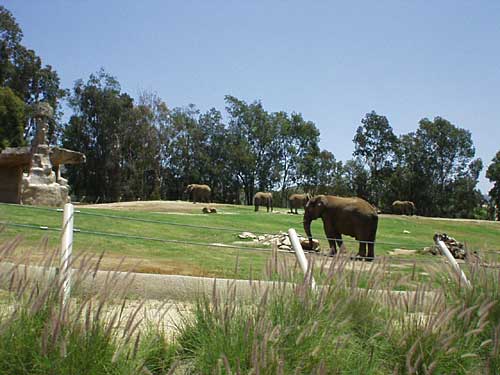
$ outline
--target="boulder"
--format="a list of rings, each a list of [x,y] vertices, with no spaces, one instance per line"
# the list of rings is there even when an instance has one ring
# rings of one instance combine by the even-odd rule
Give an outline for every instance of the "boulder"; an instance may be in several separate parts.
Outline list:
[[[477,251],[467,251],[467,250],[464,244],[458,241],[454,237],[449,236],[445,233],[441,234],[437,233],[433,236],[435,241],[438,237],[442,241],[443,241],[446,246],[449,250],[455,259],[465,259],[469,256],[478,257]],[[441,251],[438,245],[434,245],[429,247],[424,248],[424,252],[429,252],[434,255],[441,255]]]
[[[303,249],[303,250],[312,251],[319,251],[319,248],[320,244],[318,240],[313,239],[312,242],[312,248],[309,241],[310,240],[305,239],[300,242]]]
[[[203,207],[202,210],[202,212],[206,214],[210,214],[217,213],[217,210],[215,208],[211,207]]]

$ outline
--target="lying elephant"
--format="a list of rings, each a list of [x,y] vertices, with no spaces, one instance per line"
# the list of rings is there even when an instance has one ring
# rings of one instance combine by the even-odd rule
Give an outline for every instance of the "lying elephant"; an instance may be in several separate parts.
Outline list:
[[[360,242],[357,257],[363,258],[367,260],[373,260],[376,234],[378,223],[378,216],[376,211],[373,206],[361,198],[353,197],[348,198],[325,195],[318,195],[310,199],[306,205],[303,222],[305,232],[309,239],[310,244],[312,242],[311,225],[311,221],[321,217],[323,221],[324,230],[330,246],[330,255],[335,255],[337,251],[336,246],[342,247],[342,233],[353,237]],[[366,253],[366,248],[368,244],[368,256]]]
[[[188,194],[188,200],[190,195],[192,195],[193,204],[194,203],[199,202],[203,202],[210,203],[211,189],[208,185],[193,184],[189,184],[191,185],[188,185],[184,192],[184,194]]]
[[[293,209],[295,209],[295,214],[298,214],[298,208],[305,208],[305,207],[307,203],[310,198],[310,194],[291,194],[288,199],[289,201],[290,213],[293,213]]]
[[[415,213],[416,209],[415,205],[413,202],[409,201],[401,201],[397,200],[392,203],[392,208],[393,212],[399,214],[412,215]]]
[[[266,192],[257,192],[254,197],[255,212],[256,211],[258,211],[260,205],[261,206],[265,206],[267,207],[267,211],[268,213],[270,208],[273,212],[272,193]]]

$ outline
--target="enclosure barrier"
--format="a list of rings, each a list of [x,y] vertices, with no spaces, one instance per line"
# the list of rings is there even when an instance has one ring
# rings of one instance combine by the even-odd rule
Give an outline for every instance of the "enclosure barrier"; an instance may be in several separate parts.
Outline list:
[[[73,241],[73,239],[74,205],[68,202],[64,207],[62,228],[61,245],[61,259],[59,277],[62,284],[63,302],[63,307],[69,301],[71,284],[71,264]]]
[[[306,278],[310,276],[311,284],[311,288],[316,291],[316,283],[312,274],[312,267],[313,266],[309,267],[308,262],[303,250],[295,229],[291,228],[288,231],[288,233],[292,247],[294,250],[298,261]]]
[[[82,234],[120,238],[124,238],[167,243],[173,243],[181,245],[191,245],[216,248],[255,251],[273,251],[269,248],[247,247],[230,245],[198,242],[193,241],[158,238],[134,235],[124,233],[102,232],[83,229],[76,229],[73,225],[73,219],[75,214],[101,217],[119,220],[124,220],[165,225],[180,226],[201,229],[223,231],[235,233],[240,233],[249,229],[242,230],[233,228],[216,227],[178,223],[156,220],[136,218],[127,216],[109,215],[99,213],[83,212],[74,209],[73,205],[65,206],[64,210],[58,209],[2,203],[2,205],[8,205],[30,209],[59,212],[63,211],[63,225],[62,230],[58,228],[49,228],[48,226],[7,222],[6,225],[10,226],[63,232],[61,240],[61,277],[66,277],[63,279],[64,291],[64,297],[66,301],[69,294],[70,277],[72,276],[67,271],[70,266],[71,251],[73,242],[73,232],[77,232]],[[307,273],[308,267],[308,263],[295,231],[291,234],[289,229],[288,234],[298,261],[304,273]],[[456,261],[451,254],[447,254],[445,250],[442,250],[447,259],[458,274],[461,280],[468,286],[470,285],[463,272]],[[379,241],[360,241],[348,238],[343,239],[332,239],[336,240],[392,245],[395,246],[407,247],[407,244]],[[435,260],[427,259],[412,259],[412,263],[435,263]],[[445,244],[440,241],[442,243],[436,242],[439,247],[448,250]],[[389,263],[401,261],[409,261],[392,258]],[[500,252],[493,250],[483,250],[486,252],[492,252],[499,254]],[[253,231],[253,233],[260,234],[266,234],[265,232]],[[291,253],[286,250],[277,250],[283,253]],[[419,246],[412,242],[412,247]],[[319,237],[322,238],[331,239],[327,237]],[[315,285],[314,279],[312,282]],[[299,251],[296,250],[300,247]]]
[[[443,255],[445,255],[448,261],[452,267],[459,277],[459,278],[468,288],[472,287],[470,282],[468,280],[455,259],[446,245],[442,240],[440,235],[436,234],[435,236],[434,234],[434,240],[439,247]]]

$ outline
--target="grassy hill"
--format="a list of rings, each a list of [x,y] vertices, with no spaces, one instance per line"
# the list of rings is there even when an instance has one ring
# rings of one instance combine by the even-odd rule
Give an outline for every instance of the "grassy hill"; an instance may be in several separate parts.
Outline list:
[[[214,205],[219,210],[217,214],[208,215],[200,213],[203,205],[184,202],[158,202],[140,202],[76,207],[80,212],[75,215],[74,227],[80,230],[74,236],[74,253],[85,251],[98,254],[104,251],[103,268],[113,268],[125,257],[123,268],[132,267],[141,272],[227,277],[259,277],[271,252],[254,250],[271,247],[250,242],[245,243],[236,236],[246,230],[255,233],[276,233],[293,228],[302,234],[302,215],[289,215],[284,208],[269,214],[262,210],[256,213],[250,206]],[[388,255],[390,261],[395,258],[388,253],[394,249],[421,249],[432,244],[432,238],[435,232],[444,232],[462,242],[466,242],[469,249],[481,251],[485,256],[500,250],[500,223],[496,222],[454,220],[388,215],[380,215],[376,252],[377,256]],[[8,223],[0,234],[0,241],[19,235],[23,237],[21,251],[32,251],[34,259],[41,256],[40,243],[46,237],[50,248],[58,247],[63,213],[50,209],[0,204],[0,223]],[[320,239],[323,249],[327,248],[321,220],[316,220],[312,227],[313,235]],[[421,254],[402,257],[406,261],[435,260],[433,256]],[[348,251],[357,251],[357,244],[349,237],[345,237]],[[216,247],[217,243],[240,248]],[[39,230],[38,226],[46,226],[49,230]],[[17,223],[26,226],[12,226]],[[280,256],[294,256],[280,253]]]

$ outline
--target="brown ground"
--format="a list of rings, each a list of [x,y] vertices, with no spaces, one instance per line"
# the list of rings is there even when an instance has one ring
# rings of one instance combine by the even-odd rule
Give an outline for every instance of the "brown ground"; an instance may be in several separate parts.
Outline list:
[[[192,202],[182,201],[132,201],[128,202],[105,203],[99,204],[78,205],[78,207],[87,208],[96,208],[111,209],[129,211],[143,211],[169,213],[186,213],[203,215],[202,208],[209,206],[218,209],[226,205],[223,204],[213,203],[199,203],[193,204]]]
[[[218,203],[205,203],[199,202],[195,204],[185,201],[165,201],[159,200],[157,201],[136,201],[111,203],[93,204],[79,204],[76,208],[80,207],[85,208],[94,208],[113,209],[127,211],[147,211],[151,212],[172,213],[179,214],[177,213],[195,214],[206,215],[202,213],[203,207],[214,207],[219,211],[229,205]],[[281,214],[290,211],[286,208],[275,208],[273,212]],[[221,212],[224,214],[233,214],[231,213]]]

